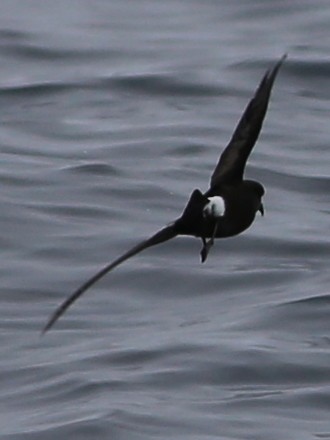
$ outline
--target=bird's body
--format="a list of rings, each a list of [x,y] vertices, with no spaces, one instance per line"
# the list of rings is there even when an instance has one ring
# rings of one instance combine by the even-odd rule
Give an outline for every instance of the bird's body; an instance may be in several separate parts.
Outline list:
[[[110,271],[126,260],[147,248],[169,240],[179,235],[184,235],[202,238],[203,246],[201,252],[201,258],[204,263],[215,238],[222,238],[231,237],[239,234],[251,226],[258,211],[263,215],[262,197],[266,193],[263,187],[259,182],[243,179],[246,162],[259,135],[267,108],[273,84],[279,69],[285,58],[285,55],[272,69],[266,72],[254,96],[249,103],[242,116],[227,147],[223,152],[212,175],[209,189],[203,194],[198,188],[193,191],[187,204],[181,216],[169,225],[165,227],[148,239],[140,243],[107,265],[82,285],[65,300],[50,318],[43,331],[49,330],[70,305],[76,300],[90,287]]]
[[[236,185],[230,186],[223,185],[221,188],[215,191],[209,191],[203,194],[197,189],[193,192],[185,210],[182,216],[174,222],[173,227],[178,231],[178,235],[189,235],[202,238],[208,238],[212,237],[215,222],[218,222],[218,227],[214,238],[224,238],[234,236],[246,230],[252,223],[258,210],[262,210],[261,198],[264,193],[263,187],[257,182],[247,180],[240,182]],[[220,197],[224,201],[225,209],[223,216],[204,216],[204,208],[208,203],[209,198]]]

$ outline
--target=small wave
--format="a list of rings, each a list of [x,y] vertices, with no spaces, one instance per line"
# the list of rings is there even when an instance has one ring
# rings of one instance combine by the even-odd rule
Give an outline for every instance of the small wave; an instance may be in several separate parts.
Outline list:
[[[286,306],[290,305],[309,306],[316,306],[314,307],[323,306],[329,306],[330,304],[330,295],[328,294],[323,294],[325,295],[320,295],[307,297],[297,300],[286,302]]]
[[[330,178],[326,176],[320,176],[292,174],[285,172],[276,171],[273,169],[267,169],[263,170],[263,168],[250,166],[250,168],[260,173],[262,177],[266,177],[271,182],[273,186],[286,190],[290,187],[290,191],[294,191],[299,193],[310,194],[317,194],[324,193],[328,194],[330,187]]]
[[[203,84],[196,82],[196,83],[161,74],[142,74],[140,75],[132,75],[113,77],[109,79],[103,80],[103,82],[118,89],[123,90],[150,95],[160,96],[164,95],[173,96],[171,95],[180,96],[218,96],[228,92],[217,86]]]
[[[330,65],[329,61],[317,60],[312,60],[300,59],[302,60],[293,59],[287,64],[286,71],[290,71],[295,75],[299,77],[312,78],[316,80],[318,78],[323,78],[329,81],[330,71]]]
[[[121,174],[117,168],[108,164],[102,163],[88,163],[84,164],[81,164],[68,167],[66,167],[66,170],[76,173],[83,174],[93,175],[112,176],[117,176]]]
[[[71,84],[67,82],[42,81],[38,82],[27,82],[18,80],[16,81],[11,81],[6,83],[2,83],[0,87],[0,94],[13,96],[22,95],[33,96],[37,95],[39,96],[52,94],[56,94],[74,89],[81,86],[78,84]]]

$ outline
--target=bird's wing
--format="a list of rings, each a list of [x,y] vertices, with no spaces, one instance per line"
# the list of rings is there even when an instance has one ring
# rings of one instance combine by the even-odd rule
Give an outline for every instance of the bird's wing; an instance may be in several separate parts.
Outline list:
[[[268,70],[261,81],[253,97],[247,106],[240,120],[228,145],[221,155],[218,163],[211,178],[211,189],[225,183],[233,183],[242,180],[246,162],[259,135],[266,112],[273,84],[277,74],[286,56],[285,54],[275,65],[272,69]]]
[[[138,244],[112,262],[107,265],[89,279],[68,297],[55,311],[51,316],[43,329],[42,334],[46,333],[66,311],[80,296],[94,284],[117,266],[138,253],[150,247],[174,238],[177,234],[176,229],[174,224],[171,224],[158,232],[148,239]]]

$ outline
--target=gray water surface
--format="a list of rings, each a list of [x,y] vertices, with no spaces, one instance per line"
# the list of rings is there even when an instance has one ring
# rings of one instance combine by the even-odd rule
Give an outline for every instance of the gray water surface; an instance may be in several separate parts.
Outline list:
[[[288,440],[330,439],[330,306],[329,291],[330,39],[330,3],[321,0],[283,1],[126,0],[98,1],[3,0],[0,4],[0,94],[1,273],[0,440],[109,439],[131,440],[165,439],[185,440],[232,439]],[[277,78],[264,128],[247,167],[246,176],[262,181],[267,190],[264,202],[266,214],[241,236],[217,242],[204,266],[199,263],[200,240],[181,237],[143,253],[121,266],[82,297],[43,339],[39,334],[50,313],[66,296],[104,264],[179,216],[193,188],[207,189],[211,173],[240,116],[266,69],[287,51],[289,56]]]

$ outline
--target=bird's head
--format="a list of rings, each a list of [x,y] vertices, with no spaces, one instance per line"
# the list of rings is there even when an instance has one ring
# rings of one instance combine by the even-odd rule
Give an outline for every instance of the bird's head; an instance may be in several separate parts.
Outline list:
[[[255,181],[249,180],[250,181],[245,181],[245,185],[248,186],[249,190],[254,193],[257,202],[256,211],[260,212],[263,217],[264,215],[264,207],[262,201],[262,197],[263,197],[265,193],[265,189],[264,188],[260,183]]]

